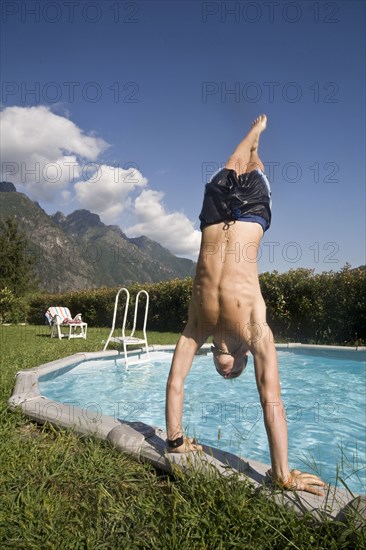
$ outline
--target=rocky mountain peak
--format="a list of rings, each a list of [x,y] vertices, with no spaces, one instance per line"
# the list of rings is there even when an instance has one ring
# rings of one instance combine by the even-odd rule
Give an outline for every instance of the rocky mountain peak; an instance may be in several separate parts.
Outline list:
[[[17,192],[16,188],[13,183],[4,181],[2,182],[0,182],[0,192]]]
[[[56,213],[51,216],[51,217],[55,223],[59,225],[64,223],[66,221],[66,217],[61,211],[57,211]]]
[[[52,217],[53,221],[67,232],[75,235],[78,234],[82,234],[91,229],[94,229],[104,227],[104,225],[101,221],[99,215],[92,213],[85,209],[77,210],[66,216],[61,212],[56,212]]]
[[[88,210],[84,209],[80,209],[73,212],[66,217],[68,223],[82,223],[82,224],[86,223],[91,226],[101,226],[105,225],[101,221],[99,215],[93,213]]]

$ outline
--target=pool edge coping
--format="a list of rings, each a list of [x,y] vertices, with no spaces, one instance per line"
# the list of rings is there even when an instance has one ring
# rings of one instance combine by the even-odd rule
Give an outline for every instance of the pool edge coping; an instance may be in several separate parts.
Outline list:
[[[87,359],[94,359],[110,357],[119,357],[123,360],[123,354],[117,350],[92,352],[81,352],[25,370],[17,372],[14,389],[8,403],[9,409],[21,408],[24,414],[38,423],[43,424],[47,422],[64,428],[73,429],[78,435],[93,435],[108,442],[118,450],[126,453],[138,460],[146,460],[159,469],[168,472],[173,472],[176,467],[184,470],[191,469],[207,470],[213,467],[225,476],[230,471],[234,471],[253,483],[257,491],[261,491],[266,486],[279,504],[292,507],[300,514],[310,511],[316,519],[321,520],[325,515],[335,520],[345,519],[347,510],[366,505],[366,496],[332,486],[328,488],[324,498],[302,492],[280,491],[270,487],[266,481],[266,472],[270,466],[248,458],[235,455],[204,444],[204,452],[197,454],[180,454],[168,453],[165,441],[166,433],[160,428],[136,422],[124,422],[112,417],[51,400],[41,395],[39,385],[39,377],[76,364]],[[149,345],[149,351],[174,351],[176,345]],[[276,348],[316,347],[294,343],[294,344],[277,344]],[[204,353],[210,350],[211,345],[207,344],[201,348]],[[129,357],[139,355],[142,351],[129,352]],[[362,509],[361,515],[366,516],[366,509]],[[350,347],[341,347],[349,351]]]

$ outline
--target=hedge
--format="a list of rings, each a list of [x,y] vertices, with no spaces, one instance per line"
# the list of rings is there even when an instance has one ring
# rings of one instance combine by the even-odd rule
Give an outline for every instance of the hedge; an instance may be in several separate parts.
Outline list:
[[[281,274],[275,271],[260,274],[260,282],[262,293],[267,305],[267,319],[277,341],[296,341],[304,343],[355,345],[366,343],[366,272],[364,268],[351,269],[347,264],[341,271],[316,274],[310,269],[295,269]],[[129,326],[132,322],[134,299],[137,292],[143,288],[149,292],[150,302],[148,330],[180,332],[186,323],[192,284],[192,278],[182,280],[174,280],[153,284],[135,284],[128,287],[131,294]],[[50,305],[67,305],[73,314],[82,313],[84,320],[94,327],[111,326],[116,289],[110,288],[96,289],[70,292],[62,294],[42,294],[31,297],[28,306],[27,321],[32,324],[41,324],[45,322],[44,313]],[[123,308],[121,306],[117,320],[121,327]],[[138,329],[142,325],[143,312],[139,310]]]
[[[312,269],[297,269],[281,274],[274,272],[261,274],[260,279],[261,289],[267,304],[267,319],[274,333],[276,339],[306,343],[349,345],[361,345],[366,343],[366,271],[363,267],[352,269],[348,264],[338,272],[325,272],[315,275]]]
[[[187,320],[188,307],[192,286],[192,278],[181,280],[174,280],[152,284],[134,284],[128,287],[130,294],[130,300],[128,320],[128,327],[132,327],[135,299],[137,292],[142,289],[148,290],[150,301],[148,323],[148,329],[160,331],[180,332]],[[51,305],[63,305],[68,307],[73,315],[81,313],[83,318],[90,326],[105,327],[111,327],[116,293],[118,289],[114,288],[102,288],[70,292],[59,294],[41,294],[30,298],[27,321],[32,324],[45,324],[45,318],[44,314]],[[120,298],[116,326],[122,326],[124,308],[125,304],[125,293],[121,293]],[[139,304],[137,328],[141,328],[144,314],[144,296],[140,297]]]

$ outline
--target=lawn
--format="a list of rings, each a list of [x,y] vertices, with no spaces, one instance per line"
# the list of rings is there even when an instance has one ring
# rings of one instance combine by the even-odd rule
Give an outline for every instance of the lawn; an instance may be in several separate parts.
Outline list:
[[[353,524],[329,523],[315,524],[310,517],[299,518],[289,510],[281,509],[263,496],[256,495],[250,485],[238,481],[235,476],[225,479],[212,474],[207,476],[182,474],[172,477],[155,471],[151,465],[137,462],[110,447],[108,443],[89,437],[77,437],[72,431],[59,430],[49,425],[39,426],[29,420],[19,411],[11,412],[6,404],[14,385],[15,373],[80,351],[100,351],[109,329],[88,328],[88,340],[51,340],[48,327],[32,326],[0,326],[1,351],[0,498],[0,548],[33,549],[190,549],[279,549],[345,549],[366,548],[365,533],[356,530]],[[149,343],[174,344],[179,335],[170,333],[149,333]]]

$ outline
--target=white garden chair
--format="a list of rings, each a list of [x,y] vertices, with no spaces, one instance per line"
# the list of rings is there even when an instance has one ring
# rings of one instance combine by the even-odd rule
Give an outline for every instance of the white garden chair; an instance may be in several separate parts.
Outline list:
[[[86,339],[87,333],[87,323],[82,321],[81,313],[79,313],[73,318],[68,308],[60,306],[50,306],[45,315],[47,320],[51,328],[51,337],[56,337],[56,334],[60,340],[65,336],[69,339],[76,338],[82,338]],[[68,328],[65,334],[60,330],[64,327]]]

